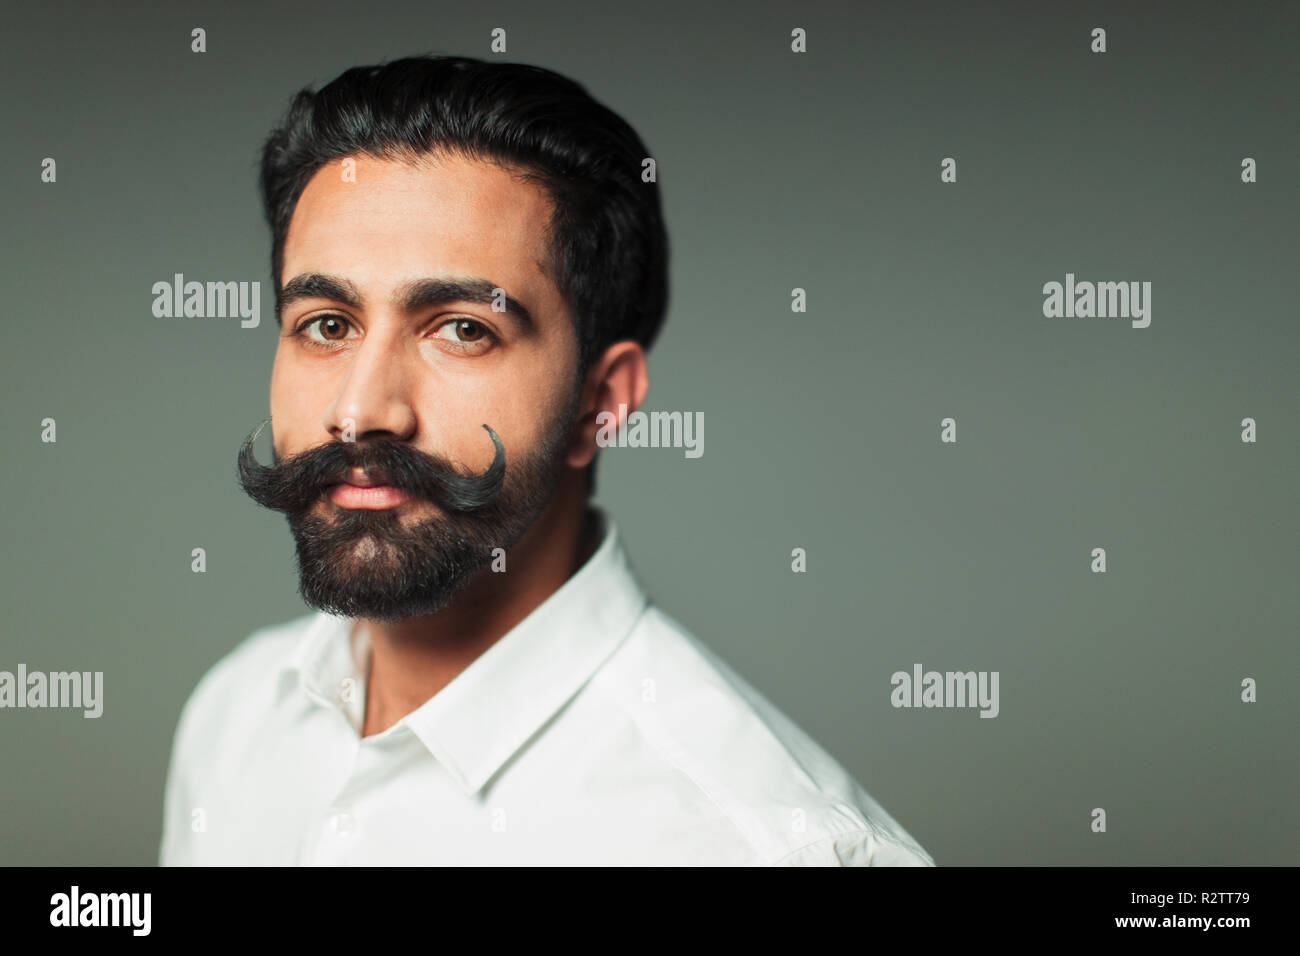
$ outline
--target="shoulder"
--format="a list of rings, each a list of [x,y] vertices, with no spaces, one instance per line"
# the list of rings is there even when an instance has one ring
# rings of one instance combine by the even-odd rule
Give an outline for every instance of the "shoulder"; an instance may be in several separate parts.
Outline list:
[[[179,752],[191,745],[202,747],[214,740],[217,730],[229,730],[232,723],[244,719],[255,722],[274,703],[284,668],[290,661],[302,636],[319,615],[308,614],[289,621],[261,628],[251,633],[209,667],[189,695],[182,709],[175,734],[174,748]]]
[[[163,833],[158,855],[161,865],[183,865],[195,862],[195,847],[191,842],[192,813],[210,801],[197,795],[212,793],[208,788],[214,763],[229,740],[252,736],[267,706],[274,706],[283,670],[301,637],[316,615],[309,615],[252,632],[218,660],[203,675],[183,705],[172,739],[171,755],[164,787]]]
[[[685,775],[716,804],[752,846],[756,865],[934,865],[933,860],[894,818],[824,749],[680,623],[651,604],[623,645],[594,679],[595,688],[618,703],[638,727],[644,740]]]

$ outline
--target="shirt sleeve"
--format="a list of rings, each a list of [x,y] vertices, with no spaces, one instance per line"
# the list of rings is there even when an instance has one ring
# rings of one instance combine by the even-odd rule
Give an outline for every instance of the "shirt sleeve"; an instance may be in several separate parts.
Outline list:
[[[935,867],[933,859],[918,846],[896,841],[868,828],[852,830],[817,841],[800,848],[775,861],[769,865],[784,867],[825,866],[833,867],[888,866]]]

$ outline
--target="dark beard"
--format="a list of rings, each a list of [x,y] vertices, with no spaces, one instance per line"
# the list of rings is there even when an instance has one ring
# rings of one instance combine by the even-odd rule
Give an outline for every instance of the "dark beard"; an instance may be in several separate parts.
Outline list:
[[[558,416],[550,424],[540,446],[511,464],[506,474],[503,450],[494,432],[488,431],[497,447],[497,460],[480,476],[460,474],[446,459],[419,451],[409,444],[387,439],[352,443],[330,442],[280,461],[270,468],[258,464],[252,453],[255,431],[240,448],[239,471],[244,490],[262,505],[285,512],[296,544],[301,596],[309,606],[332,614],[386,621],[433,614],[447,605],[468,579],[494,559],[496,549],[511,550],[547,506],[563,473],[565,453],[578,396],[576,389]],[[414,499],[434,502],[442,511],[413,523],[403,522],[396,509],[343,509],[325,499],[325,514],[316,513],[329,486],[340,482],[347,468],[356,465],[380,471],[387,482],[412,493]]]

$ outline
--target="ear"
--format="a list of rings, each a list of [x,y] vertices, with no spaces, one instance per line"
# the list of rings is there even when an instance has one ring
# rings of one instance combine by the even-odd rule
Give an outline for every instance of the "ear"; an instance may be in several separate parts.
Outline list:
[[[593,362],[584,379],[579,418],[572,434],[566,462],[571,468],[580,469],[590,464],[597,451],[596,436],[603,428],[616,428],[622,425],[627,414],[638,409],[644,400],[649,384],[645,351],[635,341],[621,341],[610,346]]]

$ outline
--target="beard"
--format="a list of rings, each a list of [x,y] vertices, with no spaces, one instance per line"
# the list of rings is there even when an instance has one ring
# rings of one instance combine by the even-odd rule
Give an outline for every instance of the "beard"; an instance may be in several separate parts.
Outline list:
[[[563,473],[565,453],[579,394],[575,389],[536,447],[506,467],[504,450],[494,430],[482,426],[497,448],[493,463],[482,475],[462,474],[445,458],[390,438],[351,442],[332,441],[284,459],[275,456],[271,468],[257,463],[252,446],[266,421],[245,439],[237,458],[241,487],[260,505],[286,514],[295,542],[300,594],[309,606],[336,615],[388,621],[433,614],[447,605],[469,579],[497,556],[510,550],[545,510]],[[441,511],[417,520],[404,520],[398,509],[343,509],[325,497],[330,487],[343,482],[350,468],[360,466],[385,483],[409,492],[409,503],[431,502]]]

